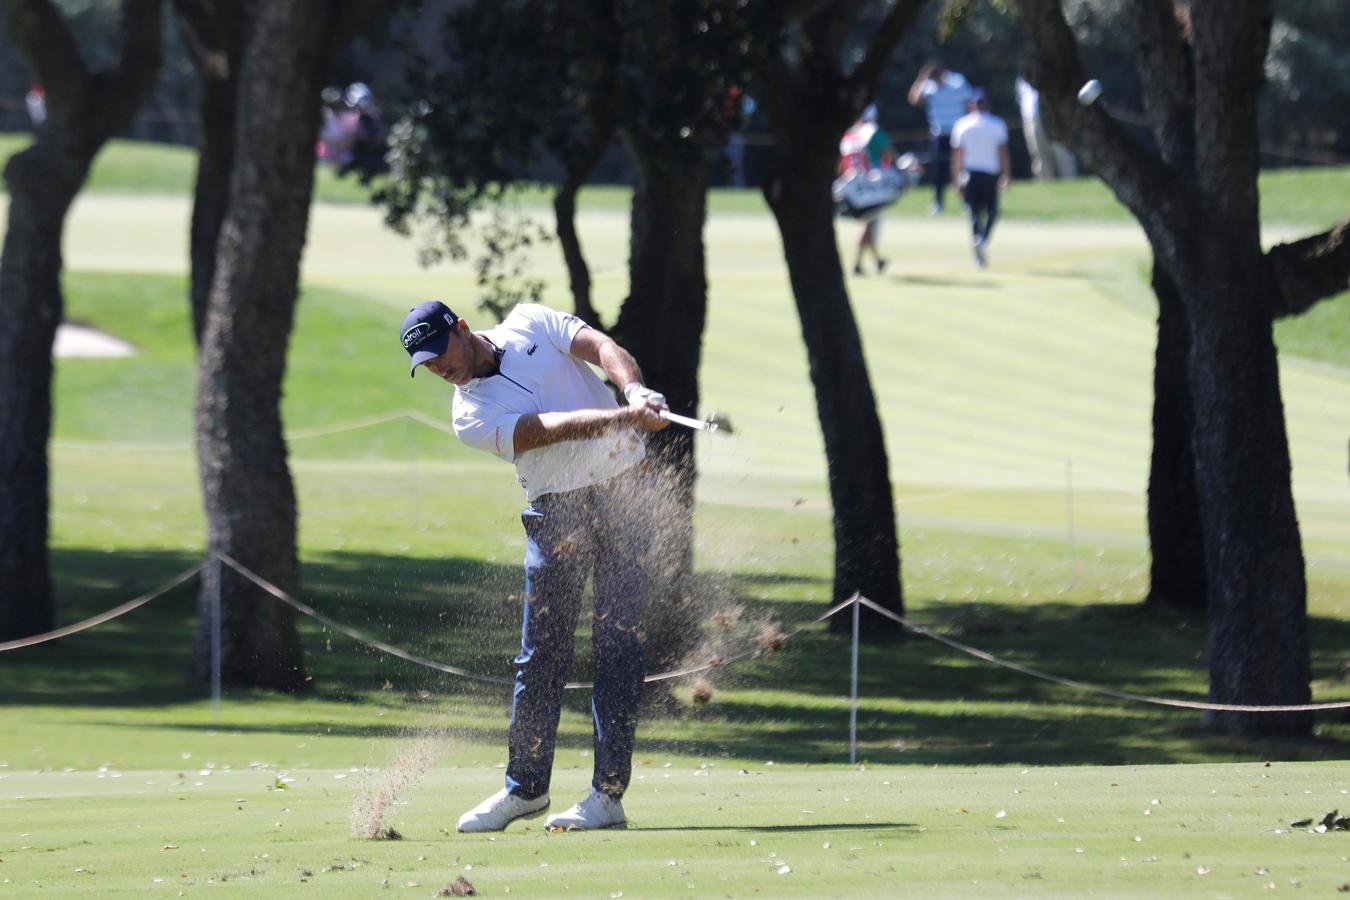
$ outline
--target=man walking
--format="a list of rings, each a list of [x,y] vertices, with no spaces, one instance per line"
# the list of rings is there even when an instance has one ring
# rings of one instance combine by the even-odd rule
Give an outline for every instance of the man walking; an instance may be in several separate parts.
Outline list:
[[[965,114],[972,89],[965,77],[959,73],[948,70],[941,61],[932,61],[920,70],[908,94],[908,101],[915,106],[924,105],[932,139],[932,149],[929,167],[933,173],[934,189],[934,202],[929,214],[941,214],[944,210],[944,200],[951,154],[951,131],[956,121]]]
[[[590,829],[623,826],[626,821],[621,799],[629,781],[643,671],[643,647],[638,625],[646,582],[643,558],[651,537],[640,467],[645,452],[641,434],[666,428],[664,396],[645,387],[635,359],[612,339],[576,318],[538,305],[520,304],[496,327],[476,333],[444,304],[434,300],[412,308],[400,327],[400,340],[411,357],[413,375],[420,366],[454,386],[453,427],[462,442],[513,463],[528,503],[521,517],[526,531],[524,618],[509,730],[509,758],[504,787],[458,819],[459,832],[499,831],[516,818],[539,816],[548,808],[550,779],[563,693],[573,656],[574,634],[587,575],[594,576],[594,768],[591,794],[570,809],[547,820],[548,827]],[[621,406],[587,364],[599,365],[614,384],[622,386],[629,405]]]
[[[991,113],[988,97],[982,90],[975,90],[971,103],[972,111],[957,122],[952,129],[952,177],[961,191],[971,218],[973,248],[977,266],[983,268],[988,264],[987,252],[989,237],[998,214],[999,194],[1008,184],[1010,169],[1007,126],[1003,119]]]

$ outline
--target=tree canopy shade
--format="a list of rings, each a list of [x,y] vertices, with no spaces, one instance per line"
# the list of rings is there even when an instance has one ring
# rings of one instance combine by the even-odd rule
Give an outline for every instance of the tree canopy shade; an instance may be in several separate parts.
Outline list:
[[[1195,1],[1144,0],[1129,7],[1138,37],[1138,65],[1147,117],[1159,153],[1154,155],[1125,135],[1100,105],[1080,105],[1075,95],[1087,76],[1060,0],[1017,0],[1034,57],[1033,75],[1050,128],[1099,174],[1141,223],[1153,251],[1160,303],[1176,301],[1159,321],[1185,330],[1160,336],[1160,381],[1185,383],[1169,400],[1190,407],[1190,451],[1210,622],[1210,699],[1225,704],[1279,705],[1307,703],[1310,694],[1304,565],[1291,488],[1289,452],[1271,323],[1277,311],[1307,305],[1329,287],[1345,287],[1347,269],[1346,224],[1288,246],[1263,251],[1258,210],[1258,107],[1275,8],[1274,0]],[[1212,727],[1232,732],[1307,734],[1311,715],[1223,712],[1208,716]]]
[[[60,11],[48,0],[4,0],[11,36],[47,93],[48,117],[31,146],[11,157],[4,170],[10,197],[8,222],[0,264],[0,313],[5,320],[0,332],[0,641],[49,629],[53,615],[48,553],[49,481],[47,446],[51,430],[52,344],[63,314],[61,238],[67,212],[88,174],[93,159],[105,142],[126,126],[153,85],[160,61],[161,0],[124,0],[113,61],[107,69],[93,70],[86,62]]]

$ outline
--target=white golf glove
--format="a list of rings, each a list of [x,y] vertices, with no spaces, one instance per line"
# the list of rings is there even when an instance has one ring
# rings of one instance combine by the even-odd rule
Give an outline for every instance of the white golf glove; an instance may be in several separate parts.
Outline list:
[[[653,402],[661,406],[665,406],[667,402],[664,395],[651,389],[635,381],[624,388],[624,394],[630,405],[641,405]]]

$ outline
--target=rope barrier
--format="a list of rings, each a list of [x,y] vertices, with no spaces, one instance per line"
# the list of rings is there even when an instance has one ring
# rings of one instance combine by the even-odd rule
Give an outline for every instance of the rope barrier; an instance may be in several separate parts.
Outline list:
[[[146,604],[180,585],[201,572],[206,565],[204,561],[174,577],[157,589],[104,612],[74,624],[40,634],[6,642],[0,643],[0,652],[37,645],[78,633],[117,618]]]
[[[1350,709],[1350,701],[1294,705],[1266,706],[1223,704],[1163,698],[1117,690],[1054,675],[998,657],[920,626],[856,593],[853,600],[918,635],[931,639],[991,664],[1029,676],[1079,690],[1134,702],[1206,711],[1270,713]]]
[[[258,575],[228,554],[218,553],[178,574],[154,590],[104,612],[74,624],[26,638],[0,643],[0,652],[37,645],[78,633],[120,617],[154,600],[199,574],[211,559],[218,559],[271,596],[306,616],[369,647],[420,666],[469,680],[503,686],[514,685],[514,679],[483,674],[423,657],[381,640],[327,616]],[[1214,703],[1166,698],[1119,690],[1063,677],[1007,660],[928,629],[856,593],[820,615],[781,637],[778,641],[786,643],[810,628],[855,605],[865,607],[917,635],[930,639],[995,666],[1080,691],[1132,702],[1204,711],[1259,713],[1285,713],[1350,709],[1350,701],[1268,706]],[[672,680],[712,670],[763,653],[761,648],[747,650],[700,665],[680,668],[645,676],[644,683]],[[567,682],[565,690],[593,689],[592,682]]]
[[[465,669],[425,658],[380,640],[330,618],[304,603],[255,573],[227,554],[216,554],[220,560],[270,595],[307,616],[367,646],[421,666],[470,680],[506,686],[514,685],[514,679],[471,672]],[[711,663],[668,671],[646,676],[643,683],[649,683],[675,679],[711,670],[756,654],[757,650],[748,650]],[[784,643],[807,628],[822,621],[856,602],[851,599],[837,605],[815,620],[800,627],[783,638]],[[568,682],[564,689],[573,690],[594,688],[592,682]]]
[[[309,429],[299,429],[286,433],[286,441],[301,440],[356,431],[404,419],[410,419],[438,431],[453,435],[454,429],[420,410],[404,409]],[[52,440],[51,445],[55,449],[89,450],[174,451],[191,450],[195,445],[188,441],[149,443],[85,440]]]

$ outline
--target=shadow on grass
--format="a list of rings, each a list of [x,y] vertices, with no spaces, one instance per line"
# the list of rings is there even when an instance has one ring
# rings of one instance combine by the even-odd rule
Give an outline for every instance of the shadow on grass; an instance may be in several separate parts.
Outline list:
[[[874,763],[1137,764],[1151,762],[1344,758],[1350,750],[1350,728],[1328,716],[1321,736],[1302,741],[1244,740],[1205,732],[1195,712],[1117,702],[995,668],[931,641],[916,638],[861,648],[858,732],[860,757]],[[304,600],[339,621],[421,655],[485,674],[510,677],[521,611],[519,568],[460,559],[426,559],[343,553],[312,559],[303,566]],[[1204,699],[1204,623],[1132,605],[986,602],[915,603],[914,619],[994,654],[1067,677],[1144,694]],[[799,762],[839,762],[847,754],[849,643],[816,627],[797,637],[782,652],[715,669],[713,702],[700,707],[667,702],[647,718],[645,747],[639,751]],[[148,708],[201,702],[205,689],[184,681],[195,617],[195,585],[186,585],[116,622],[50,644],[0,655],[0,705]],[[431,700],[464,739],[504,745],[507,687],[467,683],[381,654],[304,620],[301,627],[315,692],[295,700],[296,720],[228,730],[382,738],[407,736],[407,725],[335,721],[331,706],[307,720],[308,700],[414,708]],[[165,553],[117,554],[65,549],[54,552],[61,620],[79,620],[142,592],[193,563],[186,555]],[[743,577],[712,573],[701,582],[721,608],[739,604],[750,624],[771,615],[788,630],[822,612],[819,602],[748,599],[767,584],[820,583],[789,575]],[[1350,623],[1318,617],[1309,622],[1319,692],[1346,685],[1342,648],[1350,645]],[[591,661],[583,623],[573,678],[587,680]],[[588,716],[589,692],[571,691],[565,708]],[[139,721],[135,728],[207,728],[167,718],[159,723]],[[590,736],[564,731],[560,746],[587,749]],[[707,626],[721,655],[737,648],[716,626]],[[232,706],[274,697],[256,692],[230,692]]]

